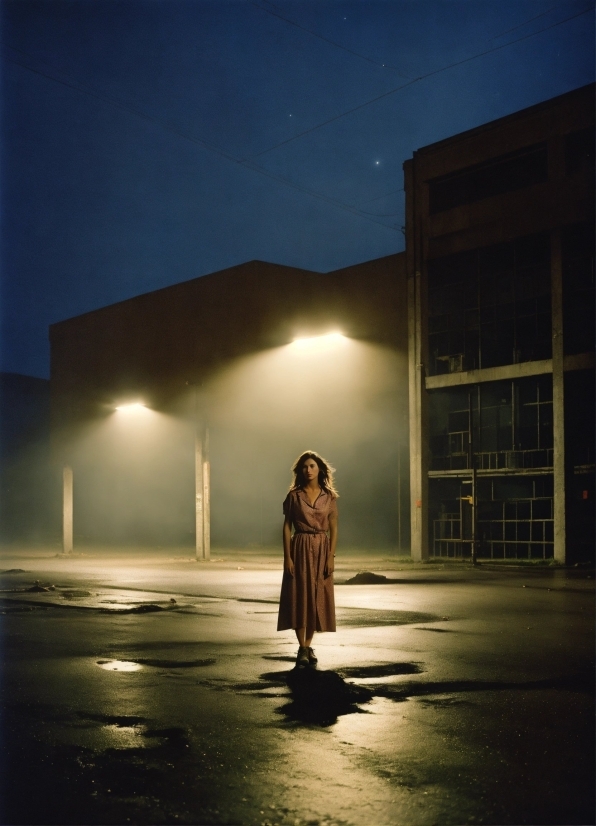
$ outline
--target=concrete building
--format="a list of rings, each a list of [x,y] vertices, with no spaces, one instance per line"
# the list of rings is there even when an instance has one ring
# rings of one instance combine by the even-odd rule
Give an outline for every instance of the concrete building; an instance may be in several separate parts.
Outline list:
[[[405,164],[409,345],[411,505],[412,554],[415,558],[472,556],[571,562],[594,557],[594,84],[420,149]]]
[[[279,541],[281,497],[289,482],[288,465],[302,449],[313,448],[337,463],[342,504],[342,539],[344,547],[409,548],[409,511],[407,401],[407,331],[405,257],[402,253],[326,274],[255,261],[152,292],[51,326],[50,330],[53,439],[55,456],[64,464],[66,550],[71,550],[73,496],[75,539],[79,542],[151,542],[165,545],[190,543],[195,534],[198,554],[204,553],[210,541],[198,535],[211,520],[213,540],[218,546],[271,545]],[[132,458],[133,445],[143,434],[116,432],[114,407],[137,399],[163,416],[159,430]],[[296,353],[288,345],[298,337],[320,336],[339,330],[345,337],[344,350]],[[192,422],[210,426],[210,469],[203,473],[199,466],[206,461],[205,433],[193,444]],[[256,483],[248,469],[261,461],[270,469],[269,478]],[[212,492],[203,489],[203,475],[212,473]],[[200,512],[211,504],[212,520],[204,519]],[[159,445],[169,445],[159,458]]]

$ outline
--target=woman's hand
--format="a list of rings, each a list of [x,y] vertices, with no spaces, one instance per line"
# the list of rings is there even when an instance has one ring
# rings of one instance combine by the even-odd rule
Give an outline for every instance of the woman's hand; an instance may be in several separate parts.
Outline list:
[[[292,577],[294,576],[294,564],[292,559],[288,557],[289,558],[284,558],[284,572]]]
[[[326,566],[326,567],[324,575],[326,579],[334,573],[334,563],[332,562]]]

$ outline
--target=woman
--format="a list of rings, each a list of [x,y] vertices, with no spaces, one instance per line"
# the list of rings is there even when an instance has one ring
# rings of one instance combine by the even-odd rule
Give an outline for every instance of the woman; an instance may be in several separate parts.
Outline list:
[[[293,467],[294,481],[283,504],[284,519],[283,532],[284,566],[277,630],[294,629],[299,643],[296,666],[316,666],[317,659],[311,645],[314,632],[336,631],[333,581],[334,561],[337,538],[337,494],[333,482],[333,467],[314,451],[307,451],[298,458]]]

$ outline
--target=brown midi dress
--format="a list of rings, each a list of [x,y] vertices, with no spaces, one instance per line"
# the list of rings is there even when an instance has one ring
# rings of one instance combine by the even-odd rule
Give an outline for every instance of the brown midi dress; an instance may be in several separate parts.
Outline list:
[[[283,513],[290,519],[295,531],[291,539],[291,555],[294,565],[294,576],[284,572],[281,589],[277,630],[308,628],[319,632],[336,631],[333,574],[325,576],[330,552],[330,543],[328,535],[330,514],[337,514],[336,497],[323,490],[312,506],[305,492],[300,489],[290,491],[283,504]]]

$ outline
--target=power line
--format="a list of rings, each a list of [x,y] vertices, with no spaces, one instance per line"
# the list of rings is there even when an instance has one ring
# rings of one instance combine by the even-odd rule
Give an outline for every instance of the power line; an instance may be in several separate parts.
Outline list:
[[[402,187],[383,194],[372,198],[365,201],[363,203],[367,204],[383,198],[400,192],[404,192],[404,188]]]
[[[513,40],[420,76],[375,98],[341,113],[249,158],[239,158],[215,144],[208,142],[180,129],[176,125],[150,115],[128,103],[85,87],[71,79],[64,80],[6,56],[6,59],[26,70],[71,89],[90,96],[133,114],[147,121],[155,123],[164,129],[207,150],[212,152],[227,160],[264,176],[276,182],[370,221],[387,229],[397,229],[383,222],[374,220],[373,213],[369,213],[296,183],[284,177],[271,172],[261,166],[254,163],[255,159],[263,155],[350,114],[368,106],[422,80],[527,39],[592,11],[591,7],[540,30]],[[22,50],[8,46],[12,51],[33,57]],[[371,202],[385,196],[379,196],[370,200]],[[393,213],[388,215],[374,217],[392,217]],[[316,33],[305,30],[318,37]]]
[[[422,75],[354,107],[311,127],[252,156],[253,160],[261,156],[301,138],[321,128],[390,96],[414,84],[445,71],[467,63],[486,55],[503,49],[514,44],[538,35],[550,29],[568,22],[593,10],[592,6],[576,14],[557,22],[537,31],[500,45],[492,47],[484,51]]]
[[[260,10],[283,21],[331,45],[363,60],[371,64],[381,68],[395,70],[402,78],[411,79],[408,75],[403,74],[397,67],[378,62],[360,53],[346,47],[286,17],[277,11],[274,11],[252,1],[251,5]],[[267,0],[263,0],[276,9],[278,8]]]
[[[494,36],[489,39],[493,40],[517,30],[527,24],[541,17],[545,16],[554,10],[557,6],[563,4],[557,4],[549,9],[533,17],[528,19],[517,25]]]
[[[278,183],[303,193],[383,227],[387,229],[395,230],[396,228],[381,221],[374,220],[373,213],[367,213],[324,194],[308,188],[270,171],[248,159],[240,159],[228,151],[216,145],[182,130],[176,125],[150,115],[128,103],[88,88],[69,78],[65,80],[33,67],[12,58],[5,56],[8,61],[28,71],[83,94],[87,95],[125,111],[131,113],[140,118],[158,125],[165,130],[216,154],[229,161],[266,177]],[[24,51],[9,46],[10,50],[32,57]]]
[[[391,213],[385,213],[379,214],[370,212],[366,212],[361,210],[362,214],[365,215],[374,216],[378,218],[394,217],[398,215],[401,215],[403,211],[401,210]]]

